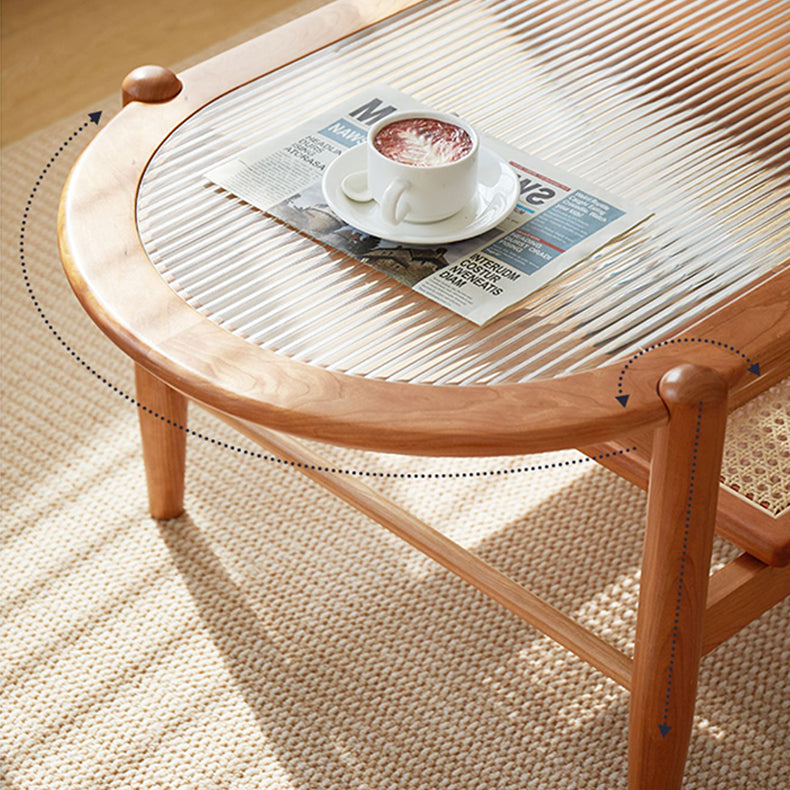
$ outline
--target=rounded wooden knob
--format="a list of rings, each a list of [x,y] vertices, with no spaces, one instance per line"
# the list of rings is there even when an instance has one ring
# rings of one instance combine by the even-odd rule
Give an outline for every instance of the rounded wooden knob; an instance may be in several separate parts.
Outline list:
[[[695,406],[701,401],[708,404],[726,402],[727,396],[727,384],[720,374],[716,370],[696,364],[682,363],[666,372],[659,382],[659,395],[665,403],[671,406],[678,405]]]
[[[122,85],[122,100],[124,106],[133,100],[148,103],[160,103],[168,101],[176,96],[181,90],[183,86],[176,74],[166,68],[152,65],[145,65],[135,69],[124,78]]]

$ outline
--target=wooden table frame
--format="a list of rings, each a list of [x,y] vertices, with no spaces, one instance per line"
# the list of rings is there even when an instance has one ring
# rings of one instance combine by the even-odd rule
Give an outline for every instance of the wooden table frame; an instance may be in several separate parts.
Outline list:
[[[148,260],[136,228],[136,192],[148,160],[172,130],[219,95],[416,3],[393,0],[341,0],[176,76],[153,66],[133,72],[124,84],[125,108],[93,141],[73,169],[59,208],[59,240],[66,274],[85,309],[108,336],[134,360],[151,514],[166,519],[182,512],[186,431],[187,400],[192,400],[281,457],[496,600],[631,691],[629,774],[631,788],[663,790],[681,785],[691,727],[699,658],[790,592],[790,525],[786,518],[771,524],[765,541],[765,517],[755,528],[753,514],[730,519],[719,502],[719,529],[747,552],[708,579],[716,516],[722,448],[728,411],[790,373],[790,262],[786,262],[717,309],[711,310],[632,366],[627,410],[614,398],[623,361],[563,378],[506,385],[453,387],[380,382],[330,372],[282,357],[221,329],[194,311],[171,290]],[[325,462],[290,435],[378,451],[451,456],[521,454],[576,447],[604,458],[607,466],[650,490],[634,660],[630,659],[516,583],[357,480],[330,473]],[[722,339],[760,361],[761,376],[749,375],[743,358],[713,343],[683,342],[690,338]],[[643,453],[618,452],[633,442]]]

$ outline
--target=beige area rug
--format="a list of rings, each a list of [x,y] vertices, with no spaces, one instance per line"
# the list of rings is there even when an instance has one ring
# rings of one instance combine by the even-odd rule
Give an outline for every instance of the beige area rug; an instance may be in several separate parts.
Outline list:
[[[104,102],[4,150],[2,274],[3,364],[2,663],[2,772],[9,788],[265,788],[269,790],[485,788],[625,788],[627,699],[625,691],[289,468],[284,468],[194,409],[188,443],[187,515],[161,524],[147,516],[130,365],[84,316],[61,274],[55,235],[56,202],[67,171],[96,128],[91,124],[54,156],[92,110],[115,111],[115,102]],[[342,468],[391,474],[374,485],[628,652],[632,650],[645,495],[575,453],[504,459],[417,460],[324,448]],[[788,788],[790,773],[790,694],[787,687],[790,608],[785,602],[704,660],[686,788]],[[484,480],[475,471],[536,465],[550,468]],[[401,473],[467,474],[446,479],[406,479]],[[738,552],[717,541],[716,562],[721,563]],[[772,402],[787,406],[788,387],[779,385]],[[576,461],[560,469],[549,467],[558,460]]]

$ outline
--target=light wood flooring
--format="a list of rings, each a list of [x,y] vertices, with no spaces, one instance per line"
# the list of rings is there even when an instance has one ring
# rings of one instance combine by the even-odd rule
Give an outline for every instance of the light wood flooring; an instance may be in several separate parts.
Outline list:
[[[137,65],[152,63],[173,67],[220,42],[230,39],[247,38],[246,32],[259,33],[321,4],[327,0],[137,0],[133,4],[111,0],[1,0],[0,19],[2,38],[2,103],[0,136],[5,145],[108,96],[118,89],[123,77]]]

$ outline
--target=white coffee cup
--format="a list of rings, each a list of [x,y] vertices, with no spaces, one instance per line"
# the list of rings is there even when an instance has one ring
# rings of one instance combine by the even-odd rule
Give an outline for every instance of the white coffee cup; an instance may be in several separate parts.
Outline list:
[[[391,114],[373,125],[369,131],[366,143],[367,150],[366,157],[367,169],[365,174],[353,173],[343,182],[343,191],[353,200],[373,199],[378,203],[382,218],[393,226],[403,222],[428,223],[443,220],[458,212],[474,197],[478,184],[477,165],[478,161],[479,139],[473,128],[464,121],[454,116],[430,111],[406,111]],[[415,164],[408,161],[400,161],[381,152],[376,143],[379,133],[387,127],[398,122],[422,119],[434,120],[455,128],[452,133],[462,130],[463,149],[453,150],[448,137],[448,148],[443,147],[443,126],[439,127],[439,146],[427,146],[427,164]],[[446,151],[452,151],[453,158],[443,160],[442,155]],[[364,188],[359,188],[361,180]]]

